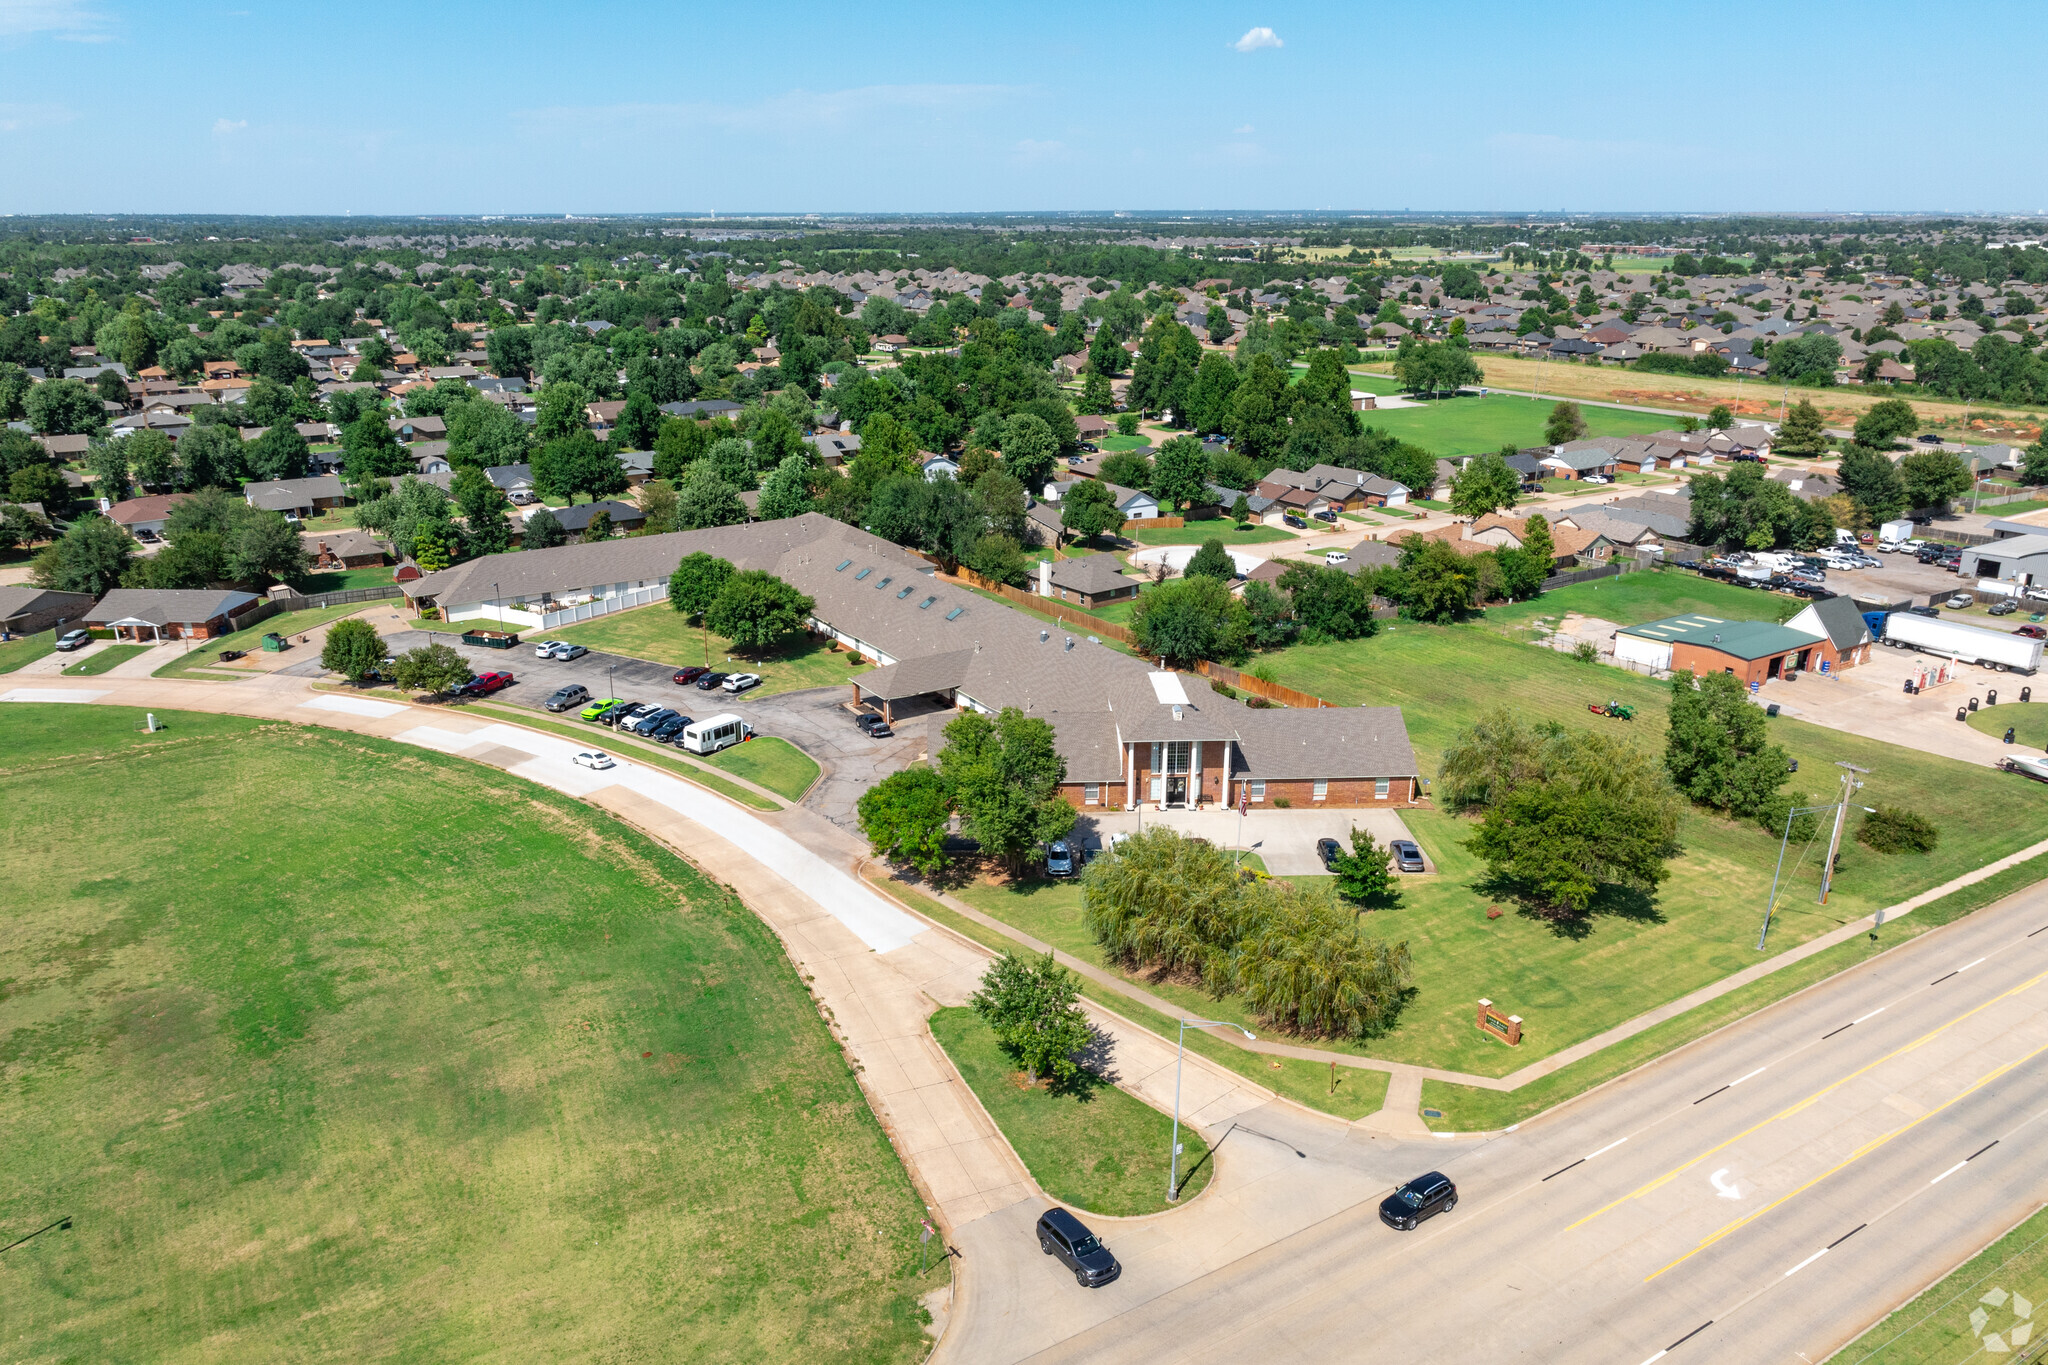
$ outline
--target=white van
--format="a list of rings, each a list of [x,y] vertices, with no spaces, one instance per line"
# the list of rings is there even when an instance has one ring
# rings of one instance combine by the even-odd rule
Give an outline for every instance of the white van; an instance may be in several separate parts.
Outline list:
[[[712,754],[749,738],[753,732],[748,723],[736,715],[726,713],[707,718],[685,727],[680,738],[681,747],[690,752],[701,754]]]

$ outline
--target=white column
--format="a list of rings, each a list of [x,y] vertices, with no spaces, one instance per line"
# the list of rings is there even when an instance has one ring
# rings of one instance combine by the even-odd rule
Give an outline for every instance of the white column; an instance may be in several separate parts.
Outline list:
[[[1134,743],[1127,743],[1123,746],[1127,765],[1127,785],[1125,810],[1135,809],[1137,804],[1137,792],[1138,746]]]
[[[1232,804],[1230,786],[1232,775],[1232,753],[1233,745],[1231,741],[1226,740],[1222,742],[1223,756],[1223,770],[1220,801],[1226,808]]]
[[[1202,773],[1203,742],[1198,740],[1192,744],[1189,779],[1190,787],[1189,809],[1193,809],[1199,804],[1200,784]]]

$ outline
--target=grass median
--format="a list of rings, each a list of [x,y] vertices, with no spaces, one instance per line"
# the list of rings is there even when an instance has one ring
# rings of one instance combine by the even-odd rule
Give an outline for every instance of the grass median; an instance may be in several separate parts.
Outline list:
[[[653,840],[573,799],[474,762],[354,733],[173,710],[150,735],[133,708],[18,705],[0,709],[0,868],[0,979],[7,979],[9,1101],[0,1110],[10,1180],[0,1186],[0,1225],[26,1232],[68,1213],[74,1226],[16,1248],[0,1281],[0,1319],[38,1355],[145,1360],[456,1359],[503,1355],[508,1341],[549,1359],[646,1358],[913,1362],[927,1354],[916,1297],[947,1279],[943,1262],[920,1279],[915,1232],[924,1207],[779,941],[742,903]]]
[[[2048,1331],[2048,1314],[2037,1314],[2036,1305],[2048,1305],[2048,1209],[2040,1210],[1829,1359],[1839,1365],[1944,1365],[2033,1348]],[[2025,1351],[2016,1360],[2039,1360],[2033,1351]]]
[[[815,760],[791,743],[776,736],[761,736],[704,757],[703,761],[784,796],[793,802],[800,800],[817,780],[821,770]]]
[[[1054,1089],[1045,1082],[1027,1086],[1024,1075],[998,1043],[992,1030],[967,1007],[940,1008],[929,1020],[932,1032],[1041,1188],[1057,1200],[1086,1211],[1117,1216],[1148,1214],[1172,1206],[1165,1193],[1170,1176],[1171,1118],[1110,1083],[1085,1073],[1073,1084]],[[1184,1201],[1205,1187],[1213,1171],[1207,1145],[1190,1125],[1181,1125],[1180,1196]]]
[[[97,676],[108,672],[119,665],[148,652],[155,647],[148,644],[116,643],[96,652],[63,669],[62,676]]]

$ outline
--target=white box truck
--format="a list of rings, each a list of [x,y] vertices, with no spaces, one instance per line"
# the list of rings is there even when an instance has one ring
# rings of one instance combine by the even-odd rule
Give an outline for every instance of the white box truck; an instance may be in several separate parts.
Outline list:
[[[1878,533],[1878,542],[1881,548],[1896,550],[1902,547],[1913,537],[1914,523],[1908,519],[1898,519],[1881,524]]]
[[[1905,612],[1892,612],[1885,617],[1883,639],[1894,646],[1907,647],[1969,663],[1985,664],[1996,671],[2011,671],[2032,674],[2039,668],[2043,651],[2043,641]]]

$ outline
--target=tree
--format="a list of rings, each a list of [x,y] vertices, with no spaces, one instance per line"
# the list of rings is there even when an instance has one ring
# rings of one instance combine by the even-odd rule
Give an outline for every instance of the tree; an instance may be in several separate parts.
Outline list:
[[[1927,450],[1906,455],[1899,461],[1898,470],[1909,505],[1916,509],[1944,510],[1951,500],[1969,491],[1973,481],[1969,467],[1960,456],[1941,450]]]
[[[454,509],[446,490],[408,474],[377,496],[360,504],[356,513],[357,524],[365,529],[382,532],[390,539],[397,555],[417,558],[416,542],[422,530],[446,526]],[[442,539],[435,534],[436,544]]]
[[[525,424],[507,408],[495,402],[480,399],[453,405],[445,415],[448,435],[448,458],[451,465],[473,465],[483,469],[522,462],[526,456],[527,435]]]
[[[61,538],[37,554],[32,562],[31,580],[37,587],[102,596],[118,585],[137,547],[126,531],[104,516],[92,515],[76,519]]]
[[[1232,595],[1226,583],[1210,577],[1192,577],[1161,584],[1139,596],[1130,621],[1135,643],[1143,652],[1183,666],[1205,658],[1231,663],[1243,657],[1247,648],[1249,621],[1245,605]]]
[[[415,461],[398,442],[381,410],[373,407],[364,410],[343,429],[344,473],[347,482],[359,489],[369,488],[379,479],[401,476],[415,469]]]
[[[1036,959],[1022,958],[1007,950],[990,965],[968,1003],[996,1035],[998,1041],[1026,1072],[1027,1085],[1035,1085],[1043,1071],[1057,1084],[1070,1083],[1080,1072],[1074,1056],[1088,1046],[1094,1034],[1079,1003],[1080,982],[1054,959],[1051,951]]]
[[[549,510],[543,507],[528,514],[524,519],[522,540],[523,548],[530,550],[556,548],[566,541],[567,533],[558,518]]]
[[[1484,375],[1461,339],[1425,343],[1412,335],[1403,338],[1394,362],[1394,375],[1405,391],[1427,393],[1454,393],[1465,385],[1480,383]]]
[[[33,430],[42,435],[83,434],[97,430],[103,423],[103,412],[98,394],[83,383],[75,380],[52,379],[35,385],[28,391],[23,404],[26,418]]]
[[[1857,419],[1854,428],[1854,438],[1857,444],[1879,451],[1889,449],[1895,440],[1911,431],[1919,424],[1916,412],[1906,400],[1894,398],[1879,401]]]
[[[1412,619],[1440,624],[1462,618],[1471,609],[1477,584],[1476,573],[1470,561],[1445,542],[1414,537],[1404,543],[1399,568],[1399,591],[1404,609]]]
[[[588,434],[588,416],[584,408],[591,400],[588,390],[571,380],[553,380],[542,386],[537,398],[535,436],[541,443],[549,443],[583,433]]]
[[[501,553],[510,548],[510,526],[506,517],[512,506],[506,495],[476,466],[465,466],[457,470],[451,484],[452,500],[463,519],[469,550],[478,556]]]
[[[1451,481],[1450,506],[1455,515],[1475,519],[1497,511],[1511,510],[1517,503],[1521,482],[1520,476],[1499,454],[1490,452],[1472,459]]]
[[[551,502],[571,503],[579,493],[593,500],[625,492],[629,485],[620,461],[586,430],[544,445],[532,461],[534,490]]]
[[[1533,513],[1527,518],[1524,529],[1522,549],[1542,568],[1544,577],[1548,576],[1556,557],[1554,539],[1547,519],[1539,513]]]
[[[1939,829],[1923,815],[1896,806],[1882,805],[1863,819],[1856,832],[1855,839],[1877,852],[1887,854],[1901,852],[1928,853],[1938,845]]]
[[[1112,327],[1105,325],[1096,330],[1089,351],[1089,366],[1094,375],[1113,376],[1122,372],[1126,366],[1128,353],[1124,351],[1119,338]]]
[[[415,533],[411,554],[420,569],[425,573],[433,573],[448,568],[459,554],[461,547],[460,538],[452,524],[444,521],[422,524]]]
[[[1076,820],[1075,808],[1057,793],[1066,771],[1049,722],[1007,706],[993,718],[979,712],[965,712],[947,725],[938,768],[966,832],[991,856],[1001,859],[1013,873],[1020,871],[1027,853],[1070,832]]]
[[[661,534],[674,531],[676,527],[679,500],[674,484],[660,478],[650,478],[641,484],[638,490],[638,502],[644,517],[643,530],[649,534]]]
[[[888,775],[864,792],[857,803],[858,820],[874,855],[912,866],[927,879],[943,873],[949,862],[943,849],[953,808],[944,781],[933,768],[920,763]]]
[[[1789,487],[1768,478],[1760,464],[1742,464],[1725,475],[1701,474],[1691,479],[1691,508],[1688,538],[1698,544],[1763,550],[1792,544],[1805,520],[1802,503]]]
[[[1835,381],[1835,372],[1842,354],[1840,342],[1824,333],[1810,333],[1790,337],[1771,345],[1766,356],[1771,377],[1779,382],[1821,387],[1832,386]]]
[[[1579,405],[1575,402],[1562,401],[1555,404],[1546,422],[1544,435],[1545,443],[1555,446],[1583,439],[1586,435],[1588,428]]]
[[[125,443],[118,438],[93,439],[83,460],[92,478],[92,491],[95,496],[107,499],[110,504],[126,499],[129,489],[130,468]]]
[[[729,640],[742,650],[765,651],[780,642],[785,636],[804,627],[815,604],[813,599],[766,570],[747,570],[733,573],[719,589],[705,613],[706,626],[713,632]]]
[[[679,529],[691,530],[742,523],[747,520],[747,510],[739,495],[740,489],[721,477],[711,461],[705,459],[690,467],[678,496],[677,523]]]
[[[645,392],[635,392],[628,397],[624,407],[613,425],[611,435],[613,443],[618,450],[651,451],[658,437],[663,415],[653,399]]]
[[[1726,404],[1716,404],[1708,413],[1705,424],[1709,430],[1727,430],[1735,425],[1735,417],[1731,409]]]
[[[1182,570],[1183,577],[1189,578],[1205,576],[1229,584],[1237,575],[1234,562],[1220,539],[1212,538],[1203,542]]]
[[[784,458],[762,485],[755,515],[761,521],[790,518],[815,509],[808,485],[811,469],[809,459],[804,454],[793,454]]]
[[[280,422],[267,428],[262,435],[244,447],[243,460],[252,478],[269,481],[302,478],[306,476],[310,458],[310,450],[305,439],[291,423]]]
[[[1338,895],[1346,900],[1363,905],[1375,905],[1386,901],[1393,886],[1391,849],[1380,847],[1369,830],[1354,827],[1350,834],[1351,851],[1338,853],[1332,861]]]
[[[1058,442],[1046,421],[1035,413],[1019,412],[1010,417],[1004,427],[1001,447],[1004,470],[1021,483],[1027,492],[1035,496],[1040,492],[1051,473],[1058,450]]]
[[[160,431],[141,430],[118,440],[135,480],[145,488],[168,489],[178,483],[179,463],[175,448],[169,437]]]
[[[1730,673],[1710,673],[1698,678],[1689,670],[1677,670],[1671,678],[1672,698],[1666,739],[1665,766],[1675,786],[1691,800],[1737,817],[1768,817],[1790,775],[1785,750],[1770,743],[1765,712],[1753,703],[1743,682]]]
[[[1241,937],[1229,960],[1229,985],[1243,993],[1248,1008],[1263,1021],[1302,1035],[1361,1038],[1385,1027],[1401,1006],[1412,965],[1406,943],[1389,944],[1363,936],[1356,927],[1355,914],[1335,904],[1327,888],[1304,890],[1286,882],[1267,881],[1244,887],[1238,894]]]
[[[1233,522],[1241,528],[1248,524],[1252,518],[1252,514],[1246,494],[1239,492],[1228,512]]]
[[[385,655],[385,647],[375,628],[368,621],[351,617],[333,623],[329,628],[320,659],[323,668],[341,675],[352,683],[360,685],[366,677],[380,666]]]
[[[1843,491],[1872,526],[1896,518],[1907,508],[1907,490],[1898,467],[1889,457],[1857,442],[1844,451],[1837,471]]]
[[[1104,534],[1113,534],[1121,530],[1126,518],[1118,508],[1116,496],[1104,481],[1097,480],[1081,480],[1066,492],[1059,505],[1062,527],[1083,542]]]
[[[1116,430],[1120,436],[1129,437],[1138,435],[1140,425],[1140,414],[1127,411],[1116,415],[1115,420]]]
[[[684,556],[671,575],[668,598],[673,609],[689,618],[700,618],[706,613],[722,588],[735,571],[734,566],[724,559],[700,551]]]
[[[445,643],[435,642],[412,649],[397,657],[393,670],[394,681],[401,688],[433,695],[444,694],[475,677],[472,670],[459,652]]]
[[[2025,448],[2022,454],[2021,478],[2023,483],[2030,486],[2048,485],[2048,437],[2044,437]]]
[[[1311,563],[1290,564],[1277,581],[1278,588],[1288,594],[1294,621],[1305,638],[1312,641],[1362,638],[1376,633],[1377,625],[1372,615],[1372,594],[1366,580],[1337,567]]]
[[[1153,484],[1153,468],[1151,458],[1142,450],[1112,452],[1103,458],[1100,467],[1100,475],[1103,482],[1132,489],[1147,489]]]
[[[1184,435],[1171,438],[1160,447],[1154,461],[1153,478],[1150,491],[1169,507],[1176,510],[1206,497],[1211,464],[1198,439]]]
[[[1773,448],[1788,454],[1816,454],[1826,442],[1823,419],[1818,409],[1809,401],[1803,399],[1798,404],[1794,404],[1780,426]]]
[[[303,578],[311,569],[311,558],[294,525],[280,513],[250,508],[238,517],[237,524],[225,543],[228,576],[239,582],[257,584]]]
[[[1224,430],[1230,420],[1234,395],[1240,380],[1238,368],[1222,353],[1213,351],[1204,355],[1198,368],[1188,401],[1190,425],[1199,432],[1214,432]],[[1222,309],[1212,306],[1212,317]]]

